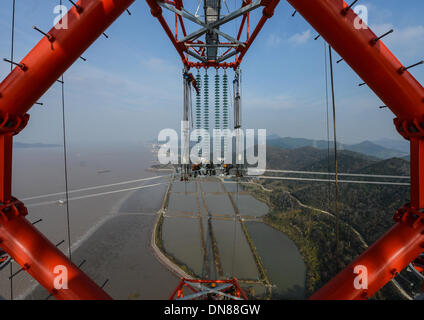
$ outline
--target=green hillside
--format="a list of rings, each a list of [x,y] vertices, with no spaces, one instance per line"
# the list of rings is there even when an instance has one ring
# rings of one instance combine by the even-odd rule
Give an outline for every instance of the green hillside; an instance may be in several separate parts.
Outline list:
[[[338,209],[340,220],[340,233],[339,250],[340,254],[336,255],[335,216],[335,183],[270,180],[260,180],[264,187],[273,191],[255,190],[254,195],[268,203],[271,209],[265,219],[269,224],[284,232],[298,245],[308,267],[307,288],[310,295],[323,285],[382,235],[394,224],[392,217],[396,210],[409,200],[409,187],[401,186],[339,183]],[[334,154],[330,153],[330,162],[328,158],[328,151],[307,147],[290,150],[268,147],[267,154],[267,168],[302,171],[334,172]],[[347,150],[338,152],[338,160],[339,172],[352,173],[405,176],[409,174],[409,162],[403,159],[396,158],[381,160]],[[380,299],[389,298],[403,298],[391,283],[375,297]],[[360,177],[341,177],[345,179],[365,180]],[[381,182],[387,180],[380,177]],[[303,175],[310,178],[315,176]]]

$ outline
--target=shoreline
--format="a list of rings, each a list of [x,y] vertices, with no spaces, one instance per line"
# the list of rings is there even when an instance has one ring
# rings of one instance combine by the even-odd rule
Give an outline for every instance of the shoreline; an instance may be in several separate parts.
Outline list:
[[[162,252],[162,250],[158,247],[156,242],[158,229],[162,220],[168,204],[169,197],[171,186],[175,178],[171,177],[169,181],[168,187],[164,195],[161,208],[159,210],[157,216],[156,221],[153,228],[152,233],[150,244],[152,251],[157,260],[163,265],[170,271],[175,274],[180,278],[193,279],[193,277],[181,269],[181,267],[177,264],[167,257],[166,252]]]
[[[75,240],[71,246],[71,251],[75,252],[87,242],[98,230],[110,220],[121,215],[121,213],[119,210],[124,203],[137,192],[141,190],[139,189],[130,192],[124,196],[120,198],[110,210],[100,219],[94,224],[81,236],[76,240]],[[40,285],[40,284],[32,278],[29,280],[34,283],[30,287],[22,293],[15,298],[18,300],[28,300],[28,299]],[[158,215],[159,211],[153,212],[148,215]],[[143,213],[131,213],[137,215],[143,215]],[[77,264],[73,260],[72,263]],[[141,187],[145,184],[144,184],[139,186]]]

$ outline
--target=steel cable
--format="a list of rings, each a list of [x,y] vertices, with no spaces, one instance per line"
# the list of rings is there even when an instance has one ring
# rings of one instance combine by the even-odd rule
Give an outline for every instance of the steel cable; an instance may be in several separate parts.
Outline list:
[[[11,56],[10,60],[13,61],[14,59],[14,47],[15,27],[15,13],[16,5],[15,0],[13,0],[12,3],[12,18],[11,37]],[[10,263],[10,278],[9,276],[10,282],[10,300],[14,300],[13,293],[13,260],[11,260]],[[13,66],[11,63],[10,68],[11,66],[11,73],[13,70]]]

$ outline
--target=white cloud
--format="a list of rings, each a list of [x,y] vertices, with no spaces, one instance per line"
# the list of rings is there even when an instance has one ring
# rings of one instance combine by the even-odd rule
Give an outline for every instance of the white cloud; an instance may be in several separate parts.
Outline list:
[[[297,33],[292,36],[288,39],[288,42],[295,45],[300,45],[306,43],[311,37],[311,30],[309,29],[301,33]]]
[[[275,33],[271,33],[268,37],[267,42],[268,45],[274,47],[279,45],[284,42],[287,42],[293,45],[300,45],[304,44],[310,39],[312,34],[310,29],[308,29],[301,33],[297,33],[288,38],[284,39],[279,35]]]
[[[267,40],[267,44],[271,46],[277,46],[282,42],[282,38],[278,35],[273,33],[269,35]]]

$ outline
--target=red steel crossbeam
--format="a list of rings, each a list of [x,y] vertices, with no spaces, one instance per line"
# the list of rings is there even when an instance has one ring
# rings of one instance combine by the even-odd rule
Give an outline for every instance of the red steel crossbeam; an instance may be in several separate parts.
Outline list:
[[[311,297],[314,299],[365,299],[372,296],[411,262],[424,250],[424,226],[423,221],[424,193],[424,89],[419,83],[405,68],[381,41],[374,41],[378,37],[369,29],[357,29],[354,23],[359,21],[359,17],[351,9],[347,10],[348,6],[343,0],[287,0],[325,39],[345,60],[396,115],[395,123],[399,132],[411,142],[411,203],[398,210],[395,216],[396,225],[380,239],[327,284]],[[353,272],[356,266],[365,266],[368,274],[368,288],[354,285],[354,279],[360,275]]]
[[[248,41],[249,37],[249,28],[250,22],[248,18],[250,16],[250,12],[248,12],[244,14],[242,20],[240,24],[239,29],[236,40],[240,40],[241,35],[244,29],[245,23],[246,23],[247,36],[246,38]],[[247,0],[242,2],[242,8],[249,4],[251,4],[251,0]],[[231,51],[232,48],[230,48],[222,54],[224,56]],[[235,58],[237,62],[237,54]],[[247,24],[246,22],[247,19]]]
[[[146,0],[146,1],[149,6],[150,7],[152,16],[158,19],[159,22],[163,28],[180,56],[182,61],[184,65],[188,66],[188,61],[186,56],[185,56],[184,52],[188,50],[186,48],[183,43],[178,42],[177,38],[173,35],[171,30],[163,16],[162,11],[162,9],[158,4],[156,0]]]
[[[279,3],[280,0],[263,0],[261,5],[264,5],[263,14],[261,18],[255,28],[251,36],[247,35],[248,39],[246,43],[246,46],[241,49],[239,49],[240,53],[236,60],[236,64],[238,67],[242,61],[245,55],[255,39],[259,33],[262,29],[268,19],[270,19],[273,15],[276,7]],[[248,34],[249,32],[249,22],[247,26]]]
[[[11,199],[11,192],[12,170],[12,158],[13,138],[13,134],[9,132],[7,133],[0,134],[0,203],[5,204],[9,203]]]
[[[179,21],[180,22],[183,34],[185,36],[187,35],[184,22],[181,16],[176,14],[175,14]],[[175,3],[175,7],[179,10],[180,10],[184,7],[183,6],[182,0],[176,0]],[[178,33],[177,32],[176,35],[176,39],[178,35]]]
[[[247,14],[244,14],[242,20],[240,24],[239,30],[237,36],[237,40],[240,40],[241,35],[243,31],[245,23],[246,23],[246,19],[249,15],[249,13],[245,13]],[[251,3],[251,0],[246,0],[248,1],[243,1],[242,7],[243,7]],[[247,24],[247,32],[248,35],[249,26],[249,21]],[[247,35],[247,39],[250,37]]]
[[[234,297],[241,298],[245,300],[249,300],[248,299],[244,291],[240,286],[237,279],[235,278],[224,280],[211,280],[195,279],[191,279],[181,278],[179,283],[175,289],[170,296],[169,300],[179,299],[184,297],[184,287],[186,287],[192,291],[192,293],[197,293],[203,290],[196,288],[190,285],[196,283],[206,285],[229,284],[233,285],[231,287],[224,289],[221,292],[229,291],[232,287],[234,290]]]
[[[105,30],[132,4],[134,0],[81,0],[66,14],[68,25],[67,29],[51,29],[49,33],[50,37],[44,37],[19,64],[0,84],[0,247],[6,252],[25,270],[45,288],[58,299],[112,299],[108,295],[68,259],[31,224],[25,218],[27,210],[21,202],[11,196],[12,152],[12,137],[25,127],[29,118],[27,112],[32,106]],[[54,279],[59,275],[55,273],[55,266],[65,266],[68,273],[68,289],[63,288],[58,290],[54,287]]]

